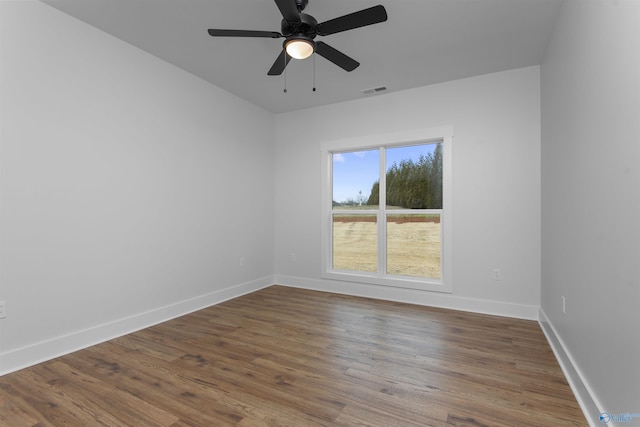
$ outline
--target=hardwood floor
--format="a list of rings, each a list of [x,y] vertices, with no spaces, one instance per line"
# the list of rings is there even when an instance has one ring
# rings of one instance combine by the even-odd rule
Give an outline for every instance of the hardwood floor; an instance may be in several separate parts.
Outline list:
[[[0,426],[236,426],[240,427],[279,426],[587,426],[586,421],[537,322],[410,305],[274,286],[39,365],[0,377]]]

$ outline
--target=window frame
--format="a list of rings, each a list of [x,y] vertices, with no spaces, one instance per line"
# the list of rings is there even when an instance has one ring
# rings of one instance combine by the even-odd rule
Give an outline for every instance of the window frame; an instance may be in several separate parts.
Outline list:
[[[452,256],[452,196],[452,150],[453,130],[450,125],[436,128],[420,129],[337,140],[323,144],[321,148],[322,158],[322,178],[321,201],[322,205],[321,246],[321,277],[326,279],[360,283],[365,284],[452,293],[452,270],[451,266]],[[332,157],[334,153],[359,151],[425,144],[430,143],[442,143],[443,173],[442,179],[443,205],[441,210],[418,209],[414,210],[388,210],[382,204],[376,209],[357,210],[357,214],[376,214],[378,223],[378,242],[385,242],[378,249],[378,272],[372,273],[333,269],[332,254],[333,214],[339,213],[332,207]],[[404,211],[411,214],[441,212],[441,279],[433,279],[384,273],[386,266],[381,264],[386,263],[386,239],[387,215],[400,214]],[[386,173],[386,162],[384,156],[380,159],[380,189],[381,193],[387,188],[383,178]],[[386,150],[380,150],[382,155]],[[383,250],[385,256],[380,256]]]

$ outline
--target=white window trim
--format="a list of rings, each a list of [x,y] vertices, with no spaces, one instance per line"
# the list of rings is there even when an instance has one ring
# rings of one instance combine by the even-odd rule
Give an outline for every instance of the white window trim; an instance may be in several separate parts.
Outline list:
[[[362,283],[366,284],[451,293],[453,288],[452,280],[452,152],[453,130],[452,126],[444,126],[436,128],[416,129],[386,134],[382,134],[337,140],[323,144],[321,148],[322,160],[322,172],[321,203],[322,207],[321,242],[321,277],[327,279]],[[441,219],[442,223],[442,278],[438,280],[396,276],[375,273],[332,271],[330,239],[332,211],[331,190],[332,186],[331,163],[331,153],[338,151],[350,151],[374,149],[384,146],[399,146],[432,142],[442,141],[443,147],[443,206]]]

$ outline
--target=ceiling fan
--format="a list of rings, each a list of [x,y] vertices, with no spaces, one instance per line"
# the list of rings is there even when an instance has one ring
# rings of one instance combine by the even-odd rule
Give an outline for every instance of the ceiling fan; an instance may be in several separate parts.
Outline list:
[[[302,12],[308,4],[308,0],[274,0],[283,17],[281,24],[281,32],[247,30],[213,29],[208,30],[209,35],[216,37],[249,37],[272,38],[285,38],[282,51],[269,70],[268,75],[281,75],[291,58],[305,59],[315,52],[340,67],[347,71],[352,71],[360,65],[358,62],[322,41],[314,41],[316,36],[325,36],[386,21],[387,17],[385,8],[380,5],[349,14],[320,23],[313,17]]]

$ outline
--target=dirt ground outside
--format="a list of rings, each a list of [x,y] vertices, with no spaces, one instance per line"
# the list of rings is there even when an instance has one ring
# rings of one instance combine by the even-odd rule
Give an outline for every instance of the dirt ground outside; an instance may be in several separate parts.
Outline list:
[[[387,274],[402,275],[416,277],[441,278],[440,261],[440,250],[441,230],[440,223],[435,221],[430,217],[423,217],[420,221],[418,217],[408,220],[404,218],[397,218],[397,222],[388,221],[387,226]],[[333,226],[333,269],[373,272],[377,272],[377,226],[374,216],[347,217],[335,216]]]

